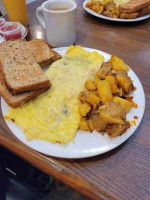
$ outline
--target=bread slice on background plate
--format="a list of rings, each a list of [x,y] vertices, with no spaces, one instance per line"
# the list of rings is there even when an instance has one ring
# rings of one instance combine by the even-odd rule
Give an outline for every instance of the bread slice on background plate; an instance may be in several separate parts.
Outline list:
[[[12,94],[17,94],[22,92],[31,91],[31,90],[44,88],[50,86],[50,82],[48,78],[44,73],[40,66],[35,60],[34,56],[31,51],[29,46],[28,46],[26,41],[22,40],[20,40],[16,42],[16,46],[14,41],[9,41],[3,42],[0,46],[0,56],[1,68],[2,70],[5,83]]]
[[[61,57],[58,53],[53,50],[52,49],[45,41],[38,39],[34,39],[32,40],[27,42],[27,43],[32,51],[35,57],[36,62],[43,68],[44,67],[48,65],[49,64],[51,64],[57,60],[61,58]]]
[[[150,0],[132,0],[127,3],[121,4],[119,7],[120,12],[135,12],[147,7],[150,5]]]

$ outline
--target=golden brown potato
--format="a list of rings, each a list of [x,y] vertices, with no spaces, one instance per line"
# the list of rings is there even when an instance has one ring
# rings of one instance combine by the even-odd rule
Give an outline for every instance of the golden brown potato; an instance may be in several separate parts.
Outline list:
[[[96,86],[92,80],[87,80],[85,83],[85,85],[86,89],[92,91],[96,90]]]
[[[108,11],[104,11],[103,14],[104,16],[112,18],[113,17],[113,13],[112,13]]]
[[[94,129],[94,126],[92,121],[89,119],[87,121],[88,126],[90,130],[91,133]]]
[[[134,88],[134,87],[132,82],[130,78],[131,77],[118,75],[117,74],[116,78],[118,85],[128,94],[135,89]]]
[[[115,102],[121,105],[127,114],[128,111],[129,112],[132,106],[132,102],[122,98],[118,97],[114,97],[113,100]]]
[[[99,108],[100,118],[102,118],[106,120],[108,124],[122,124],[125,122],[123,121],[125,117],[125,112],[123,108],[123,107],[116,103],[112,101],[110,102],[109,102],[103,105]]]
[[[82,91],[84,92],[81,92],[78,99],[82,102],[86,102],[90,104],[93,108],[94,109],[96,109],[100,101],[99,97],[97,96],[92,92],[86,91]]]
[[[118,92],[117,83],[114,76],[108,75],[110,76],[106,76],[105,81],[106,79],[109,83],[111,88],[112,93],[115,94]]]
[[[90,8],[91,10],[93,3],[93,1],[89,1],[88,3],[87,1],[86,7]]]
[[[99,95],[102,102],[104,103],[112,100],[113,98],[110,85],[109,85],[108,81],[104,80],[100,80],[97,85]]]
[[[109,3],[113,3],[113,0],[102,0],[101,3],[104,7],[105,6]]]
[[[103,80],[104,78],[105,80],[105,76],[109,74],[112,68],[111,63],[109,62],[105,62],[107,63],[103,63],[101,67],[98,71],[96,75],[98,78]]]
[[[125,62],[120,58],[114,55],[112,55],[111,60],[112,68],[115,70],[128,71],[129,69],[129,68]]]
[[[81,115],[83,117],[87,115],[87,112],[88,114],[91,109],[92,108],[88,105],[90,104],[84,103],[80,103],[79,106],[79,112]]]
[[[102,5],[100,6],[99,7],[99,8],[97,12],[99,14],[101,14],[103,12],[104,8]]]
[[[95,75],[94,82],[94,83],[96,86],[97,88],[97,85],[100,80],[97,75]]]
[[[85,118],[81,118],[79,126],[79,129],[85,131],[90,131],[89,127],[88,126],[87,120]]]
[[[132,13],[122,13],[120,14],[120,18],[127,19],[133,19],[139,16],[139,13],[138,12],[134,12]]]
[[[107,124],[107,121],[105,119],[101,118],[100,119],[99,112],[96,110],[92,110],[92,113],[91,111],[89,118],[90,116],[90,120],[91,120],[94,127],[98,132],[105,132]]]
[[[115,137],[121,135],[129,128],[130,128],[130,126],[129,122],[125,121],[124,124],[120,125],[121,124],[117,125],[119,124],[112,125],[112,124],[107,126],[106,131],[107,129],[107,133],[112,137]]]

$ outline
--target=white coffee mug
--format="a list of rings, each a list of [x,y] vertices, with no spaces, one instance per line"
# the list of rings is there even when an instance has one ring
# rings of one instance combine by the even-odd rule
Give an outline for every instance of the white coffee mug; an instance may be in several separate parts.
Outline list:
[[[49,44],[55,47],[67,46],[72,45],[75,41],[76,37],[75,22],[75,16],[77,5],[74,1],[68,0],[50,0],[45,2],[40,6],[42,7],[38,7],[36,11],[36,15],[40,23],[44,28],[46,30],[46,34],[47,40]],[[61,10],[53,10],[57,8],[64,8]]]

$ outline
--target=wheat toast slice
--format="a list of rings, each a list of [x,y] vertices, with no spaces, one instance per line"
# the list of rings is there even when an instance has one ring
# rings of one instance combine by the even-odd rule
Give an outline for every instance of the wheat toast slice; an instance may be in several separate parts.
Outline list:
[[[122,12],[135,12],[147,7],[150,5],[150,0],[131,0],[127,3],[121,4],[119,7],[119,11]]]
[[[3,76],[1,69],[0,72],[0,94],[9,106],[15,108],[23,104],[39,95],[48,89],[49,89],[49,87],[41,89],[35,90],[28,92],[23,93],[15,95],[12,95],[8,88],[6,86]]]
[[[39,65],[35,60],[34,56],[32,52],[27,44],[27,42],[23,40],[17,40],[15,46],[15,41],[9,41],[3,42],[0,46],[0,58],[1,66],[5,82],[6,85],[11,92],[13,94],[17,94],[23,92],[32,91],[30,90],[45,88],[50,86],[50,82],[48,78],[44,73],[40,66]]]
[[[61,58],[61,55],[60,55],[56,52],[53,50],[52,49],[45,41],[38,39],[34,39],[32,40],[27,42],[27,43],[32,51],[35,57],[36,62],[43,68],[44,67],[48,65],[49,64],[51,64],[57,60]]]

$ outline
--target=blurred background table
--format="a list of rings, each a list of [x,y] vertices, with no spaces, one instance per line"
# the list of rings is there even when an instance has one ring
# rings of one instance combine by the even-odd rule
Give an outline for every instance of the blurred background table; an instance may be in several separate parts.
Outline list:
[[[46,156],[27,147],[14,137],[7,127],[2,117],[1,110],[0,113],[0,144],[6,148],[46,173],[60,180],[74,189],[93,200],[104,199],[115,199],[128,200],[133,199],[146,200],[150,199],[150,147],[150,133],[149,135],[150,123],[149,117],[150,111],[150,83],[149,79],[150,75],[150,19],[136,23],[115,23],[101,20],[90,15],[84,11],[82,6],[83,0],[77,0],[78,7],[77,11],[76,24],[77,36],[76,43],[86,47],[98,49],[111,54],[115,54],[123,58],[134,71],[137,74],[143,85],[146,97],[146,111],[141,125],[131,138],[122,145],[111,152],[91,158],[74,160],[58,159]],[[29,40],[34,38],[45,39],[45,31],[38,22],[35,14],[36,8],[40,6],[43,0],[38,0],[28,5],[29,24],[28,29],[29,32],[27,38]]]

